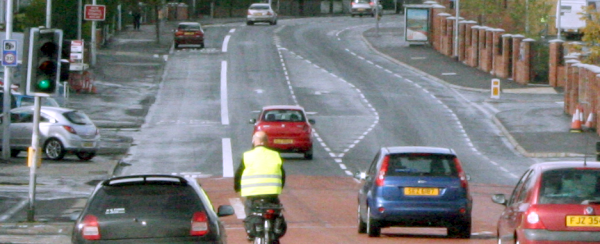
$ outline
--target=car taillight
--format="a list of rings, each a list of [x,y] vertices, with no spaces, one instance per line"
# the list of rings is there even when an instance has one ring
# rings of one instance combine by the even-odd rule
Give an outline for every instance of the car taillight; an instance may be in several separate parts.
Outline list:
[[[457,172],[460,179],[461,185],[461,187],[465,189],[468,194],[469,189],[468,186],[468,181],[467,176],[463,169],[459,159],[458,158],[454,158],[454,161]]]
[[[81,233],[83,238],[87,240],[99,240],[100,238],[99,224],[96,216],[92,215],[86,215],[80,225]]]
[[[383,160],[381,167],[377,175],[376,180],[375,182],[376,186],[383,186],[385,178],[385,175],[387,171],[389,162],[389,155],[387,155]]]
[[[353,2],[352,1],[351,6],[355,5],[355,2]]]
[[[196,33],[195,34],[199,36],[202,36],[204,34],[200,31],[196,31]]]
[[[63,128],[68,131],[68,132],[73,134],[77,134],[74,128],[70,126],[64,125]]]
[[[275,216],[275,210],[273,209],[268,209],[265,211],[264,218],[269,219],[273,219]]]
[[[267,15],[269,15],[269,16],[273,15],[273,13],[269,11],[268,10]]]
[[[180,36],[184,35],[184,31],[178,30],[177,30],[175,34],[176,36]]]
[[[191,226],[190,235],[195,236],[202,236],[208,233],[208,220],[207,215],[203,212],[195,212],[193,215],[192,221],[191,222]]]
[[[372,6],[375,4],[372,2],[370,2],[369,5]]]
[[[522,221],[523,225],[523,228],[528,229],[546,229],[545,225],[542,222],[537,212],[537,208],[534,206],[530,206],[528,210],[523,214],[524,221]]]
[[[99,135],[99,129],[96,129],[95,135]]]

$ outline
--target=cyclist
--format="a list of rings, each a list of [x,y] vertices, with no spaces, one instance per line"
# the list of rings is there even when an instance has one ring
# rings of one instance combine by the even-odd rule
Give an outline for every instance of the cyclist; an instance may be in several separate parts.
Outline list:
[[[251,215],[252,206],[261,201],[269,203],[280,204],[279,197],[285,184],[285,172],[283,166],[283,161],[279,153],[266,147],[268,140],[266,133],[262,131],[257,131],[252,138],[253,149],[246,151],[243,155],[242,160],[236,171],[234,178],[234,190],[241,193],[241,196],[245,198],[244,206],[246,214],[245,226],[249,241],[253,239],[251,219],[247,218]]]

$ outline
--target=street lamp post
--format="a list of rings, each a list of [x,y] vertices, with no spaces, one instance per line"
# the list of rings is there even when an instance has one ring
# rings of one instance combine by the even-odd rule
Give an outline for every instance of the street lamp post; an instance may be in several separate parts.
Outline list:
[[[454,39],[453,56],[457,58],[458,58],[458,45],[459,29],[460,9],[460,0],[455,0],[455,9],[456,7],[455,16],[454,35]]]
[[[557,39],[560,39],[561,37],[561,19],[562,11],[561,4],[561,0],[558,0],[557,9]]]
[[[375,0],[374,2],[375,6],[375,10],[376,24],[376,36],[379,36],[379,23],[381,12],[380,14],[379,7],[379,0]]]

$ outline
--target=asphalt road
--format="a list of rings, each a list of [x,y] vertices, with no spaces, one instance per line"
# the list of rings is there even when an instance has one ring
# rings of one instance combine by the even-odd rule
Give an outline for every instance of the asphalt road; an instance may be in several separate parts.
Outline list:
[[[357,184],[350,176],[356,171],[365,169],[379,147],[391,145],[427,145],[452,147],[456,149],[472,179],[476,210],[475,237],[468,243],[492,243],[495,220],[499,209],[488,201],[491,193],[508,191],[525,167],[534,160],[522,157],[508,147],[489,120],[490,115],[476,101],[481,100],[481,94],[455,90],[386,58],[374,51],[364,39],[363,32],[373,27],[373,18],[334,17],[282,20],[275,26],[264,25],[246,26],[241,22],[206,26],[208,40],[204,49],[188,48],[170,51],[167,32],[161,42],[154,46],[151,32],[142,39],[140,33],[131,32],[114,39],[114,46],[100,53],[103,64],[97,71],[98,95],[73,94],[69,105],[84,109],[102,128],[109,144],[119,148],[127,144],[127,137],[133,141],[131,149],[125,154],[104,154],[94,159],[80,176],[75,161],[49,162],[55,172],[41,171],[40,179],[44,184],[59,186],[66,191],[75,188],[78,195],[89,192],[94,182],[112,173],[112,166],[118,165],[116,174],[159,172],[197,177],[214,199],[215,205],[235,203],[236,196],[231,189],[231,175],[243,151],[249,149],[252,125],[247,122],[262,106],[274,104],[298,104],[304,106],[316,121],[316,143],[314,160],[304,160],[298,155],[286,155],[286,169],[294,180],[290,189],[283,196],[292,228],[285,240],[292,243],[304,243],[307,237],[318,237],[333,243],[363,243],[372,240],[355,233],[355,197]],[[412,241],[463,242],[443,238],[443,232],[427,230],[414,236],[412,230],[392,231],[377,241],[385,243],[407,238]],[[80,206],[82,196],[63,197],[63,208],[43,217],[67,220],[70,211]],[[240,220],[229,216],[226,221],[232,242],[239,243],[243,238]],[[401,25],[400,16],[386,16],[381,24],[383,30]],[[6,219],[17,220],[24,215],[22,210]],[[15,165],[21,177],[28,171]],[[26,194],[21,184],[19,194]],[[51,194],[53,190],[41,188]]]

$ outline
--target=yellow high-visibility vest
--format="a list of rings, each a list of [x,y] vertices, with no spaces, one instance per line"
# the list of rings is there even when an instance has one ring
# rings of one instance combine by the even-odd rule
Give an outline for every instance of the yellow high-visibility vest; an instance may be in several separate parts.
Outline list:
[[[269,195],[272,194],[281,194],[282,188],[282,173],[281,171],[282,161],[278,152],[269,149],[264,147],[257,147],[252,150],[248,151],[243,154],[244,170],[241,180],[241,196]]]

